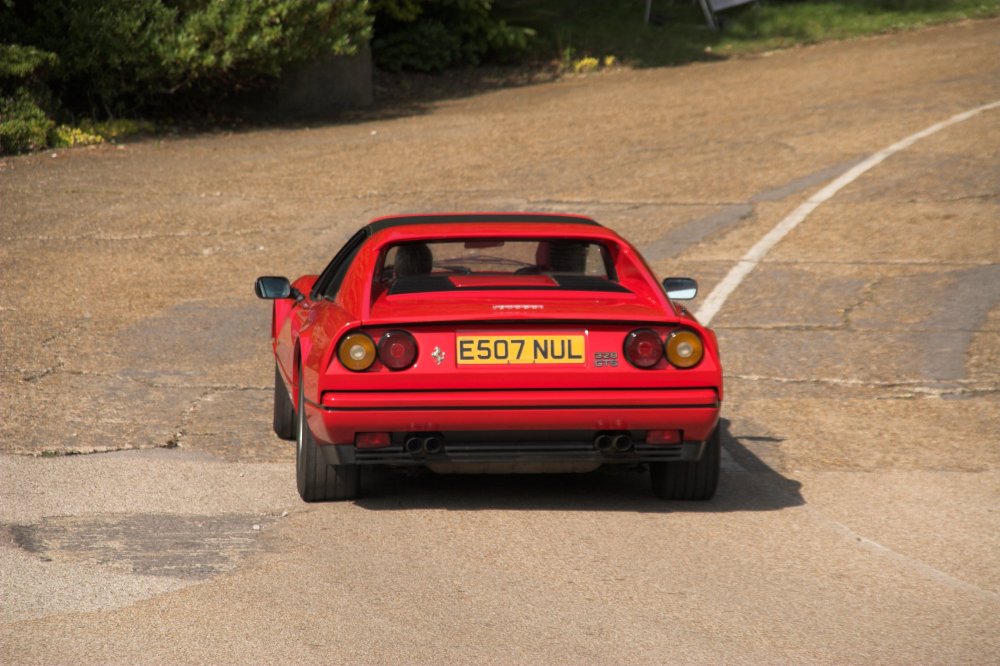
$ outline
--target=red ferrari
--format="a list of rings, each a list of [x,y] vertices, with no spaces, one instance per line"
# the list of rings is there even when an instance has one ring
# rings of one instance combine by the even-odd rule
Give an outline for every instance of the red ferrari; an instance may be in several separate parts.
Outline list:
[[[664,499],[707,500],[716,491],[720,465],[719,416],[723,390],[716,336],[675,301],[694,298],[698,286],[690,278],[668,278],[660,284],[637,251],[617,234],[587,217],[549,214],[493,213],[400,216],[375,219],[350,238],[320,275],[306,275],[292,282],[282,277],[259,277],[254,285],[258,297],[274,300],[271,336],[275,358],[274,430],[279,437],[297,441],[296,470],[298,491],[305,501],[346,500],[359,496],[361,466],[421,466],[440,473],[585,472],[610,464],[647,464],[654,493]]]

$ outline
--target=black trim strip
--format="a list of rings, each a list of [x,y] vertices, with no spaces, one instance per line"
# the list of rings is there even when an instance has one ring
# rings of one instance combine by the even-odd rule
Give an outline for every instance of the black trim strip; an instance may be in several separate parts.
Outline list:
[[[595,462],[603,464],[633,464],[637,462],[674,461],[696,461],[702,457],[704,443],[688,441],[673,445],[657,446],[638,444],[630,451],[605,455],[595,450],[591,442],[579,442],[574,446],[554,447],[529,443],[511,445],[503,442],[486,442],[471,445],[451,444],[452,438],[448,433],[444,433],[446,443],[443,453],[431,455],[413,455],[405,452],[401,445],[375,449],[357,449],[352,462],[363,465],[422,466],[436,463],[469,464],[483,464]]]
[[[503,291],[576,291],[594,293],[625,293],[632,294],[633,292],[618,283],[611,282],[603,278],[593,278],[589,280],[576,280],[554,276],[558,284],[550,286],[522,285],[509,284],[502,286],[466,286],[458,287],[446,276],[432,276],[416,276],[397,279],[390,287],[388,294],[393,295],[442,292]]]
[[[547,223],[552,224],[567,223],[601,227],[604,226],[589,217],[553,214],[513,213],[481,214],[440,214],[403,216],[386,218],[369,223],[368,227],[374,232],[397,226],[420,224],[460,224],[506,222],[513,223]]]

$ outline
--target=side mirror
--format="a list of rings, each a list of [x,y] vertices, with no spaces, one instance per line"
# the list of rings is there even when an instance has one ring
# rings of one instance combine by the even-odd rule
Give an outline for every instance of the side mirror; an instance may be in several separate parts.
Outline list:
[[[696,297],[698,289],[697,282],[693,279],[685,277],[669,277],[663,280],[663,286],[669,298],[673,300],[690,300]]]
[[[292,287],[287,278],[283,277],[267,276],[257,277],[255,284],[255,292],[258,298],[271,300],[291,298],[294,296]]]

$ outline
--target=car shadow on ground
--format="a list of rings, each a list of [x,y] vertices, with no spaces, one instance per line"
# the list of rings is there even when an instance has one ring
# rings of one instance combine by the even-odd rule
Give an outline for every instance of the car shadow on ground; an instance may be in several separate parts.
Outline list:
[[[730,421],[723,419],[720,425],[725,456],[718,491],[712,500],[705,502],[662,501],[651,494],[646,466],[608,466],[587,474],[457,475],[438,475],[430,472],[412,473],[388,469],[364,469],[363,496],[354,502],[359,507],[370,510],[440,509],[462,511],[487,510],[570,511],[687,512],[711,513],[716,512],[773,511],[804,504],[798,481],[785,476],[764,462],[752,449],[756,447],[756,440],[735,438],[730,431]]]

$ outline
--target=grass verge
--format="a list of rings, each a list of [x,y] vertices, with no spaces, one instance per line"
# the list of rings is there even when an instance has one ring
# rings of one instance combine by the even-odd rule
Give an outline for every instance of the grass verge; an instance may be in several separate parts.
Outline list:
[[[543,60],[557,60],[564,70],[574,70],[581,59],[613,57],[615,62],[634,67],[658,67],[723,58],[729,55],[753,53],[805,44],[916,29],[941,23],[1000,16],[1000,0],[863,0],[761,1],[721,12],[723,30],[709,30],[698,3],[687,0],[652,0],[650,24],[644,24],[646,0],[621,0],[614,2],[595,0],[499,0],[495,6],[507,22],[535,28],[538,36],[532,48],[534,57]]]

